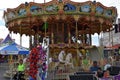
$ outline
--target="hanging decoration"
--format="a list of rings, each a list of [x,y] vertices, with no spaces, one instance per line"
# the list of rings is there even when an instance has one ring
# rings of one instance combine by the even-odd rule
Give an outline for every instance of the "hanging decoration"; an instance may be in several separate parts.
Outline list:
[[[31,77],[35,80],[36,80],[38,68],[37,63],[39,59],[39,55],[38,57],[39,54],[37,49],[35,48],[34,47],[31,51],[29,59],[30,65],[29,69],[29,73],[30,77]]]
[[[40,61],[43,65],[41,67],[43,72],[44,70],[46,72],[47,67],[46,62],[47,61],[46,57],[47,59],[46,50],[43,49],[42,45],[38,45],[38,46],[32,49],[30,55],[29,60],[30,66],[29,73],[30,77],[34,80],[36,80],[37,76],[37,74],[39,71],[38,72],[39,65],[38,67],[39,63]],[[45,75],[39,76],[41,77],[41,79],[45,77]]]

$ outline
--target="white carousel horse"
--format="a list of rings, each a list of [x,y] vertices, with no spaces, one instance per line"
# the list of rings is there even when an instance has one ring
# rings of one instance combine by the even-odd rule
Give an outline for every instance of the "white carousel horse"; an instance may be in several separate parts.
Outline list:
[[[49,65],[52,61],[52,57],[49,58],[49,63],[48,63]]]
[[[49,44],[49,38],[45,38],[47,37],[43,38],[42,48],[45,50],[48,48]]]
[[[64,55],[65,57],[65,52],[63,50],[59,53],[58,58],[59,62],[57,62],[55,63],[55,67],[58,67],[59,65],[59,64],[63,63],[61,64],[65,64]]]
[[[67,65],[71,67],[71,68],[75,68],[74,67],[72,60],[72,54],[70,53],[68,53],[65,60],[65,65]]]
[[[49,64],[49,38],[48,37],[44,37],[43,40],[42,47],[43,51],[45,51],[47,61]]]
[[[65,53],[64,51],[61,51],[58,56],[59,63],[60,62],[65,63],[64,59]]]
[[[75,44],[76,40],[76,39],[73,35],[72,37],[72,40]]]

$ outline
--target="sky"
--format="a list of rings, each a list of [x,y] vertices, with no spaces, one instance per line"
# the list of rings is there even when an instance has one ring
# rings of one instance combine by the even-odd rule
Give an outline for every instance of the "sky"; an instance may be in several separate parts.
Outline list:
[[[18,6],[22,3],[28,2],[32,2],[33,1],[38,3],[42,3],[45,1],[43,0],[1,0],[0,5],[0,38],[3,38],[4,39],[9,33],[8,29],[5,27],[5,23],[3,18],[3,14],[4,10],[6,10],[8,8],[14,8]],[[100,2],[104,5],[109,7],[112,6],[116,7],[118,12],[118,18],[120,18],[120,0],[96,0],[96,2]],[[21,45],[28,48],[29,46],[29,37],[24,35],[22,37],[22,44]],[[15,42],[18,44],[20,44],[20,35],[18,34],[12,33],[10,34],[13,39],[15,39]],[[96,33],[93,37],[92,35],[92,44],[98,46],[99,44],[98,36]],[[70,0],[72,1],[79,2],[84,2],[89,0]],[[46,0],[46,2],[49,2],[51,0]],[[90,0],[88,1],[92,1],[94,0]]]

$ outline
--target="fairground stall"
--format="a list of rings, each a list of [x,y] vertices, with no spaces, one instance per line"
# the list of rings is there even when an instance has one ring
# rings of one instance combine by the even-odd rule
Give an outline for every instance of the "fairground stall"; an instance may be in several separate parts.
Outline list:
[[[44,47],[47,48],[47,52],[48,52],[46,56],[48,67],[48,71],[57,70],[56,74],[57,73],[69,73],[73,72],[78,71],[78,70],[82,63],[81,60],[82,60],[81,56],[84,56],[85,59],[90,57],[85,57],[89,51],[86,49],[91,47],[92,45],[92,40],[91,35],[94,35],[95,33],[99,34],[102,32],[109,31],[112,27],[114,22],[115,23],[116,22],[117,14],[117,9],[114,7],[108,7],[103,5],[99,2],[94,1],[78,2],[74,2],[70,0],[53,0],[49,2],[40,3],[30,2],[31,3],[24,2],[26,3],[22,4],[15,8],[10,9],[9,7],[5,12],[4,10],[4,18],[6,25],[10,32],[19,33],[22,37],[23,33],[30,36],[30,48],[32,48],[32,46],[36,46],[40,43],[42,43],[42,45],[48,45]]]
[[[18,43],[15,43],[14,39],[11,38],[9,34],[8,34],[5,39],[2,40],[0,44],[0,57],[1,55],[0,59],[0,63],[4,63],[0,65],[2,66],[1,67],[6,63],[9,65],[3,67],[8,67],[8,68],[3,75],[3,76],[7,78],[11,78],[12,75],[10,74],[14,74],[16,72],[16,68],[18,63],[18,60],[22,58],[22,59],[26,57],[28,54],[29,56],[29,50],[22,46],[17,44]]]

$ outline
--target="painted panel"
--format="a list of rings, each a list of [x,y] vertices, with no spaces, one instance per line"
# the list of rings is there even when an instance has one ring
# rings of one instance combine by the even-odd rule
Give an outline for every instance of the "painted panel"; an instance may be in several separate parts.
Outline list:
[[[112,16],[112,10],[105,10],[105,11],[104,15],[107,16]]]
[[[22,16],[26,15],[26,9],[22,8],[18,11],[18,16]]]
[[[91,6],[89,5],[83,5],[80,7],[80,11],[83,12],[90,12],[91,10]]]
[[[75,11],[76,9],[77,8],[73,5],[68,3],[64,5],[64,11]]]
[[[42,12],[42,8],[38,6],[31,6],[30,9],[31,14],[38,14]]]
[[[53,4],[54,5],[50,5],[46,7],[46,11],[49,12],[57,12],[59,10],[58,6]]]
[[[103,14],[104,9],[102,7],[98,6],[96,8],[96,13],[101,14]]]
[[[15,18],[15,13],[13,12],[9,12],[7,18],[11,18],[9,19],[14,18]]]

